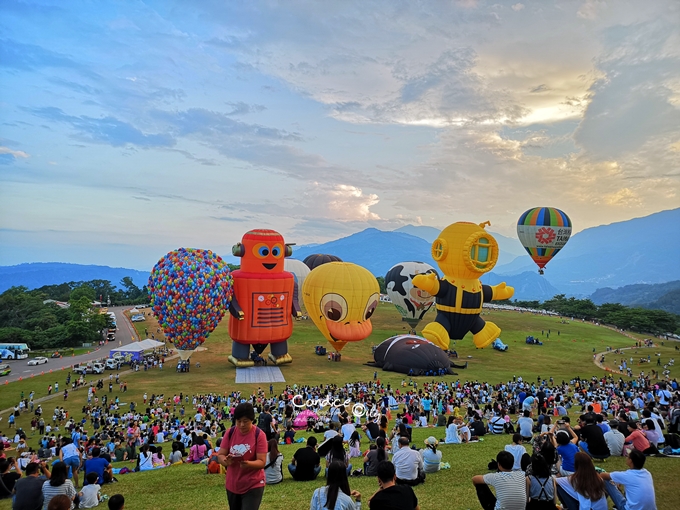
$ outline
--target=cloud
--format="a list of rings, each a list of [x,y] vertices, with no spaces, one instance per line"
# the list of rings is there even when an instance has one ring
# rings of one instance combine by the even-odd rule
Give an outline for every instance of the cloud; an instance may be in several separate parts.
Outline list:
[[[575,134],[576,143],[585,149],[591,157],[603,160],[620,158],[625,154],[639,152],[646,143],[657,141],[667,146],[669,141],[680,137],[680,110],[674,100],[675,95],[680,94],[680,84],[677,79],[680,66],[680,50],[674,43],[677,39],[677,25],[673,20],[661,19],[654,22],[612,27],[604,32],[605,51],[596,64],[603,74],[590,88],[588,104],[582,122]]]
[[[26,44],[10,39],[2,39],[0,42],[0,67],[19,70],[26,71],[44,68],[63,68],[77,71],[84,75],[93,77],[96,75],[83,65],[77,62],[67,55],[48,50],[40,46],[32,44]]]
[[[241,101],[237,102],[226,102],[227,105],[234,109],[230,112],[225,115],[242,115],[259,112],[266,110],[266,106],[255,104],[251,105]]]
[[[19,158],[27,159],[30,156],[25,152],[21,151],[17,151],[7,148],[9,147],[0,146],[0,155],[8,155],[12,157],[14,159]]]
[[[523,10],[525,7],[525,5],[521,3],[517,3],[511,6],[512,10],[517,12]]]
[[[66,123],[78,132],[80,138],[86,140],[97,143],[104,143],[116,147],[132,144],[141,147],[170,147],[175,145],[175,139],[170,135],[161,133],[155,134],[145,134],[134,126],[111,116],[98,119],[86,116],[74,116],[68,115],[58,108],[54,107],[43,107],[41,108],[26,108],[25,110],[39,117],[56,122]]]

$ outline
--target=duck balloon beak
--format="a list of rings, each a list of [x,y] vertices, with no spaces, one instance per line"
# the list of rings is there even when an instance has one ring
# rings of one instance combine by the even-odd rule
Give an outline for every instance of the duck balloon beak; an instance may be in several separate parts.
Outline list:
[[[372,325],[370,320],[366,320],[364,321],[356,321],[340,322],[326,321],[326,325],[332,338],[335,342],[351,342],[363,340],[371,334],[372,330]]]

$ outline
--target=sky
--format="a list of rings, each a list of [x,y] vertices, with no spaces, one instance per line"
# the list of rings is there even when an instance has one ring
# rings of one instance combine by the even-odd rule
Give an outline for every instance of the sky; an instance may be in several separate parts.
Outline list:
[[[149,269],[167,252],[182,246],[211,249],[225,256],[250,228],[272,228],[297,245],[326,242],[372,227],[389,231],[410,223],[441,228],[456,221],[491,221],[493,231],[514,237],[518,215],[534,206],[558,206],[571,217],[575,231],[680,207],[680,3],[675,0],[639,1],[380,1],[148,1],[0,1],[0,265],[55,261]]]

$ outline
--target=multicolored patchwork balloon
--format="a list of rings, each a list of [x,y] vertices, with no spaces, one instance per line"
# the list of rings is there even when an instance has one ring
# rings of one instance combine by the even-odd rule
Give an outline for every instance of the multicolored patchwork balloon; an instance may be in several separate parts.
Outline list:
[[[165,334],[166,338],[172,342],[179,352],[181,359],[186,360],[206,339],[219,323],[230,304],[233,293],[233,281],[228,267],[221,257],[209,250],[181,248],[165,255],[154,267],[150,275],[148,285],[152,310]]]

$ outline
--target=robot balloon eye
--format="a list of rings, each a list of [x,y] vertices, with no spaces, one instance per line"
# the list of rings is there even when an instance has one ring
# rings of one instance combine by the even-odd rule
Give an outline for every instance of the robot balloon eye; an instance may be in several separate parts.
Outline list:
[[[263,243],[259,243],[253,247],[253,251],[254,255],[258,258],[266,258],[270,253],[270,251],[269,246]]]
[[[271,253],[274,257],[278,258],[280,257],[282,252],[282,248],[278,245],[276,245],[271,249]]]
[[[345,298],[338,294],[329,293],[323,296],[321,300],[321,309],[325,318],[334,322],[339,322],[345,319],[347,315],[348,307]]]
[[[269,253],[269,249],[266,247],[261,247],[259,250],[259,254],[264,257],[266,257]]]

